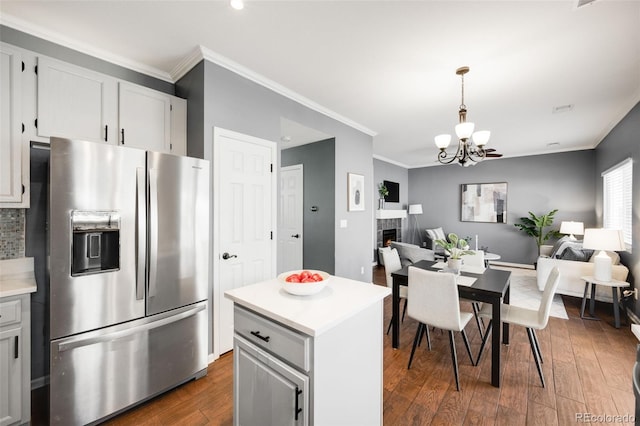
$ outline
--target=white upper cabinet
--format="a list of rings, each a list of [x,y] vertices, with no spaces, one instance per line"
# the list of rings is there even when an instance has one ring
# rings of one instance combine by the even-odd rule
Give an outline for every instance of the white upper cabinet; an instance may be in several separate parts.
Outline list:
[[[1,67],[0,72],[0,101],[1,105],[0,140],[0,203],[22,203],[22,155],[21,151],[22,141],[21,133],[22,123],[21,116],[22,112],[21,101],[21,83],[22,63],[20,51],[4,44],[0,44]]]
[[[177,155],[186,156],[187,140],[187,100],[173,96],[171,96],[171,138],[170,153]]]
[[[119,141],[121,145],[162,152],[171,152],[171,96],[160,92],[130,83],[119,82],[119,126],[120,130]]]
[[[99,73],[41,56],[38,60],[38,118],[37,131],[39,136],[48,137],[55,136],[99,142],[116,143],[116,115],[117,111],[116,88],[117,80]]]

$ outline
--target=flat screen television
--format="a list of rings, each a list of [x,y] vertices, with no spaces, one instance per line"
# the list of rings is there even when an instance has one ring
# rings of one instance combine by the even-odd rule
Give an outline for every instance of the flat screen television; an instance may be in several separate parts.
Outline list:
[[[384,180],[383,183],[389,192],[387,196],[384,197],[386,203],[387,202],[399,202],[399,183]]]

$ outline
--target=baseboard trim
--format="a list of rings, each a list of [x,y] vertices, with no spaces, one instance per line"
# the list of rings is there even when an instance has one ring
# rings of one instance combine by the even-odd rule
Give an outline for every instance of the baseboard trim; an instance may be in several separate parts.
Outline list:
[[[493,265],[500,266],[517,268],[526,269],[531,269],[531,270],[535,269],[533,265],[525,264],[514,263],[497,261],[490,261],[490,264]]]
[[[635,323],[636,324],[640,324],[640,319],[631,309],[627,308],[625,308],[627,315],[631,322]]]
[[[37,378],[31,380],[31,390],[37,389],[48,385],[49,383],[49,375],[48,375]]]

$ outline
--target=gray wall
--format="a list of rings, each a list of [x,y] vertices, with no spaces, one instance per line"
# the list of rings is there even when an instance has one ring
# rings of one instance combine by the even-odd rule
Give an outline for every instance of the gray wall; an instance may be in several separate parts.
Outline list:
[[[409,169],[409,191],[411,203],[423,203],[424,214],[418,218],[422,229],[441,226],[446,233],[453,232],[463,237],[478,235],[479,246],[487,246],[491,252],[501,255],[502,261],[527,264],[532,264],[537,256],[537,247],[533,239],[517,229],[514,225],[520,217],[527,216],[529,211],[539,214],[558,209],[554,223],[557,230],[562,220],[583,221],[586,227],[596,225],[594,204],[596,187],[593,172],[595,165],[595,150],[572,152],[486,161],[472,167],[465,168],[455,165]],[[486,183],[507,181],[507,224],[464,222],[460,221],[461,183]]]
[[[188,93],[200,89],[205,96],[194,106],[189,95],[189,129],[194,125],[191,120],[200,120],[199,114],[201,110],[203,123],[202,134],[188,134],[188,154],[195,155],[202,153],[204,158],[212,158],[213,127],[219,127],[273,141],[279,141],[281,135],[280,119],[285,118],[335,137],[335,164],[334,223],[339,224],[341,219],[347,220],[347,228],[336,227],[333,232],[335,240],[335,275],[370,282],[373,220],[373,200],[365,200],[366,211],[362,212],[347,212],[346,188],[348,171],[365,175],[365,193],[370,194],[372,190],[373,169],[372,164],[372,137],[325,115],[310,109],[288,98],[215,64],[205,60],[176,84],[178,93]]]
[[[640,171],[638,167],[640,160],[640,103],[638,103],[603,140],[596,149],[595,177],[596,185],[596,202],[598,225],[602,225],[602,210],[603,202],[601,173],[630,156],[633,160],[633,178],[632,187],[633,207],[632,216],[633,238],[633,252],[620,252],[621,260],[630,270],[630,277],[626,280],[636,288],[640,285],[637,280],[640,276]],[[636,301],[634,308],[635,314],[640,316],[640,301]]]
[[[335,225],[335,139],[321,141],[287,149],[281,150],[281,167],[303,164],[303,268],[322,270],[334,275],[335,263],[335,237],[334,233]],[[312,206],[318,206],[316,213],[311,211]]]

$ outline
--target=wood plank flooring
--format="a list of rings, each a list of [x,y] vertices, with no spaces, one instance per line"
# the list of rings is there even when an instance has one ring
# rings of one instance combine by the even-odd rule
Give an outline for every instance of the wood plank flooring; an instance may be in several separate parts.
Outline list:
[[[401,347],[397,350],[392,350],[390,335],[384,337],[384,425],[564,425],[577,423],[578,416],[627,416],[628,424],[633,424],[635,405],[631,376],[638,342],[628,326],[623,324],[619,330],[612,327],[613,317],[610,304],[597,304],[596,313],[603,321],[582,320],[579,316],[580,298],[564,297],[569,320],[550,318],[547,328],[537,333],[544,359],[543,369],[547,388],[541,386],[525,330],[520,327],[512,327],[510,346],[502,346],[502,388],[495,388],[490,385],[491,347],[486,348],[478,367],[472,367],[460,336],[455,335],[460,372],[461,392],[456,391],[446,332],[432,331],[432,350],[428,351],[424,343],[418,348],[411,369],[407,371],[407,363],[417,323],[407,316],[401,326]],[[207,377],[186,384],[106,422],[111,425],[231,425],[233,408],[232,381],[233,356],[228,352],[210,365]],[[33,392],[33,425],[47,425],[46,390]],[[470,322],[467,328],[474,356],[479,349],[480,337],[474,323]],[[374,283],[384,285],[384,270],[374,266]],[[391,301],[389,296],[385,301],[385,327],[391,317]]]

